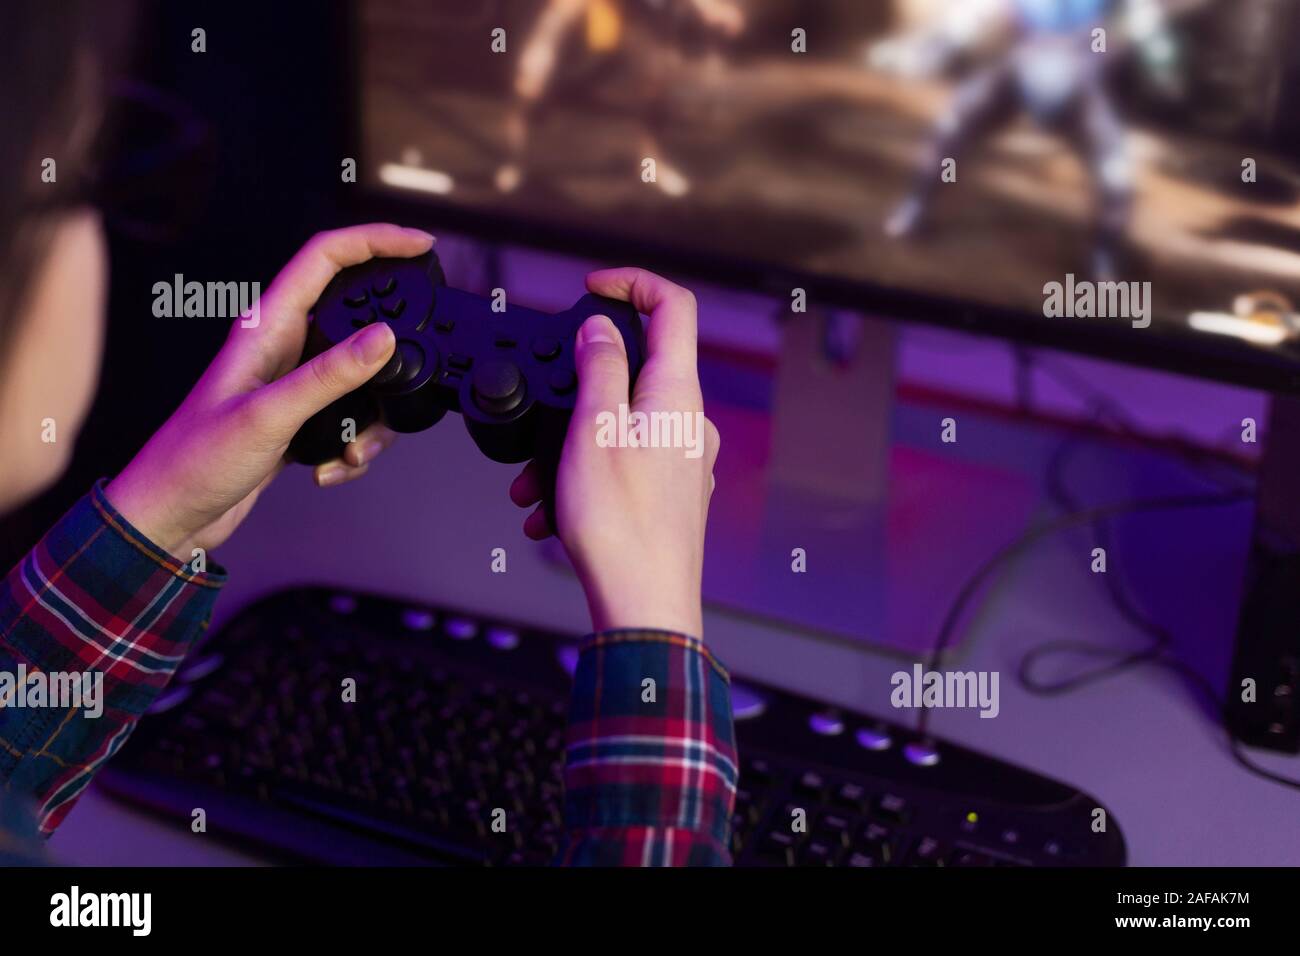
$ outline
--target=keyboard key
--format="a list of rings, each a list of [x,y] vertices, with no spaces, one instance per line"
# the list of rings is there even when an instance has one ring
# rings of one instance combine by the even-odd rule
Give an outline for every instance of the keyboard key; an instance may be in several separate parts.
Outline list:
[[[815,798],[820,802],[827,789],[826,779],[820,774],[814,771],[807,771],[800,776],[795,788],[797,793]]]
[[[781,831],[770,832],[764,839],[760,851],[764,857],[770,861],[786,866],[794,866],[796,858],[796,847],[797,841],[792,833]]]
[[[866,789],[858,784],[850,782],[840,785],[835,794],[835,802],[840,806],[859,813],[865,812],[868,806],[868,797]]]
[[[911,817],[911,809],[908,803],[903,797],[890,793],[886,793],[876,798],[873,804],[873,811],[879,818],[896,823],[907,823]]]
[[[844,849],[842,845],[814,840],[806,845],[799,853],[798,858],[801,866],[834,866]]]
[[[923,836],[918,838],[911,848],[905,860],[905,865],[914,866],[946,866],[946,849],[940,841],[930,836]]]
[[[876,859],[881,863],[888,864],[894,861],[896,850],[896,838],[893,831],[877,823],[869,823],[862,830],[855,845],[855,849]]]
[[[992,858],[987,855],[975,850],[957,849],[949,858],[948,864],[955,867],[986,867],[991,866],[993,862]]]

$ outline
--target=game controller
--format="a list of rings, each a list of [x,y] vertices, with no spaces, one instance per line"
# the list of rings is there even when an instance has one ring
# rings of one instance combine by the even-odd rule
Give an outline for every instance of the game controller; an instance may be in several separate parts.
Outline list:
[[[590,293],[569,309],[554,315],[480,296],[448,287],[437,255],[432,250],[416,258],[377,258],[339,271],[316,302],[301,365],[372,323],[385,321],[394,331],[397,345],[389,362],[365,385],[322,410],[306,422],[289,445],[289,456],[300,463],[316,465],[342,455],[346,439],[379,420],[395,432],[414,433],[433,427],[449,410],[460,412],[475,443],[487,457],[501,463],[517,463],[538,457],[553,473],[576,400],[578,386],[574,356],[576,331],[590,315],[605,314],[623,335],[632,383],[645,362],[645,339],[640,316],[631,304]]]

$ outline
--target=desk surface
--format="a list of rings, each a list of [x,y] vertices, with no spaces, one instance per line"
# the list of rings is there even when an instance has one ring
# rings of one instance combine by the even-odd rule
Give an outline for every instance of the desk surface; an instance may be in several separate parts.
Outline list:
[[[1107,803],[1125,833],[1133,865],[1279,865],[1300,863],[1300,794],[1250,775],[1230,759],[1222,730],[1181,679],[1164,669],[1144,666],[1065,696],[1044,699],[1025,692],[1013,679],[1021,653],[1044,641],[1070,638],[1133,649],[1145,640],[1117,616],[1087,564],[1092,542],[1083,532],[1062,534],[1038,546],[1001,576],[975,616],[960,666],[1001,672],[1001,714],[981,720],[974,711],[935,711],[932,728],[938,735],[1071,782]],[[586,631],[585,606],[578,584],[520,533],[520,514],[506,499],[514,469],[484,460],[452,415],[438,429],[399,442],[361,483],[326,491],[312,489],[305,469],[290,469],[266,494],[248,523],[216,556],[232,573],[217,610],[217,625],[259,595],[296,583],[330,583],[492,611],[575,632]],[[1147,609],[1176,631],[1181,652],[1221,687],[1227,672],[1251,514],[1249,506],[1131,518],[1117,527],[1110,569],[1124,575]],[[735,672],[866,712],[883,712],[897,658],[711,610],[706,614],[706,639]],[[50,843],[57,857],[71,863],[111,865],[186,863],[218,865],[257,863],[257,857],[224,846],[215,835],[191,835],[185,822],[162,821],[121,805],[92,789]],[[1079,496],[1095,503],[1204,488],[1177,463],[1140,461],[1144,453],[1098,446],[1082,456],[1071,483]],[[1038,426],[988,419],[961,437],[967,454],[1009,460],[1040,485],[1042,466],[1059,437]],[[944,409],[901,405],[895,412],[899,434],[933,430]],[[1280,772],[1300,777],[1300,760],[1259,753],[1258,761]],[[490,573],[490,552],[507,548],[508,573]],[[911,721],[911,712],[887,712],[889,719]]]

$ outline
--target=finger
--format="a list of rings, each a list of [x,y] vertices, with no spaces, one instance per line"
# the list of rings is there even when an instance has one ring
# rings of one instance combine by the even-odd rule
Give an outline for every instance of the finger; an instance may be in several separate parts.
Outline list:
[[[364,475],[370,469],[368,464],[355,467],[347,464],[338,459],[331,461],[318,466],[314,469],[313,478],[318,487],[331,487],[347,483]]]
[[[251,394],[249,399],[257,426],[266,437],[278,441],[288,441],[308,418],[334,401],[354,391],[374,376],[391,356],[395,346],[394,333],[386,323],[374,323],[272,383]]]
[[[544,505],[539,507],[529,514],[524,523],[523,529],[525,534],[529,539],[537,541],[543,540],[554,534]]]
[[[647,333],[648,363],[663,366],[674,375],[696,377],[697,341],[697,309],[695,297],[690,291],[646,270],[629,267],[593,272],[586,277],[587,288],[594,293],[631,302],[639,311],[650,317]]]
[[[629,376],[626,352],[621,334],[607,316],[595,315],[586,320],[579,330],[575,342],[575,362],[578,378],[578,394],[575,405],[574,420],[580,422],[580,427],[594,427],[598,414],[603,411],[611,411],[621,404],[626,404],[629,396]]]
[[[317,233],[295,255],[273,280],[264,297],[263,321],[275,321],[283,317],[304,315],[317,301],[330,281],[341,269],[378,257],[413,257],[426,252],[434,243],[434,237],[422,231],[384,223],[372,223]]]
[[[529,462],[511,484],[509,494],[513,503],[520,507],[529,507],[541,501],[543,494],[543,485],[541,475],[541,469],[536,460]]]
[[[344,450],[342,460],[349,465],[355,467],[370,463],[397,439],[398,435],[381,423],[375,423],[364,430],[353,442],[349,442]]]

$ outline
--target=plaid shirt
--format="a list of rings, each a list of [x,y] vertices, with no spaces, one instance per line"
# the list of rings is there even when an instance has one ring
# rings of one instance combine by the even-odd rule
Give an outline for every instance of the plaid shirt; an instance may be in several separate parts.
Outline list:
[[[100,766],[115,754],[206,627],[225,574],[218,569],[197,573],[143,537],[110,505],[99,482],[0,583],[0,837],[0,865],[41,862],[41,840],[59,825]],[[661,631],[613,631],[587,638],[575,674],[566,766],[566,839],[559,862],[572,865],[728,864],[728,830],[737,774],[727,673],[698,639]],[[102,715],[91,719],[76,706],[17,706],[16,677],[22,674],[102,674]]]

